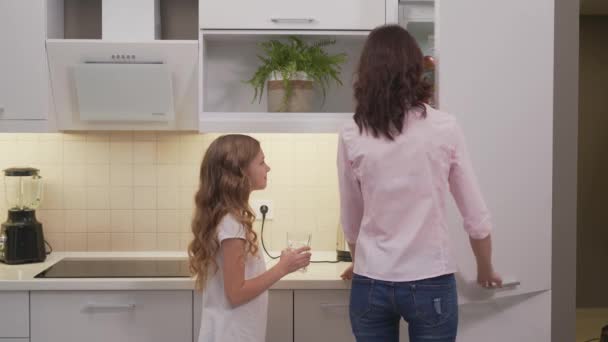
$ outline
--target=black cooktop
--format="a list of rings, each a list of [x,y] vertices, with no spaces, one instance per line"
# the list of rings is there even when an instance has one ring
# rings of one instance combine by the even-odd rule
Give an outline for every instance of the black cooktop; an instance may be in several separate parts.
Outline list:
[[[154,278],[177,277],[191,277],[187,259],[164,259],[160,260],[156,259],[63,259],[35,276],[35,278]]]

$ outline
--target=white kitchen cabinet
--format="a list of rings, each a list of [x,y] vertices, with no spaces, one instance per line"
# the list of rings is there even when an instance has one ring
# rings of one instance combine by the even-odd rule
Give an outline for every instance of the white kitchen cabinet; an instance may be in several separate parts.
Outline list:
[[[323,341],[354,341],[349,320],[349,290],[296,290],[294,296],[294,342]]]
[[[49,110],[49,83],[45,49],[46,29],[46,10],[45,1],[35,0],[1,0],[0,5],[0,45],[2,52],[0,56],[0,121],[6,120],[43,120],[47,118]],[[0,126],[4,125],[0,122]]]
[[[322,31],[303,31],[201,30],[199,44],[199,90],[199,131],[205,133],[230,132],[281,133],[336,133],[342,125],[352,117],[355,106],[352,85],[359,57],[368,32]],[[314,113],[274,113],[268,112],[266,88],[260,101],[253,101],[254,91],[252,86],[244,82],[252,77],[260,63],[257,55],[262,53],[259,43],[273,39],[284,40],[290,35],[296,35],[307,41],[317,41],[321,39],[334,39],[336,43],[327,47],[327,52],[331,54],[346,53],[346,62],[342,64],[340,77],[342,85],[331,82],[324,103],[321,91],[316,88],[313,103]]]
[[[206,0],[199,3],[199,26],[204,29],[266,29],[339,30],[370,30],[377,26],[385,23],[385,0],[335,0],[331,1],[317,0],[302,1],[296,0],[260,0],[256,1],[242,0],[234,1],[212,0]]]
[[[0,342],[27,342],[31,341],[27,338],[10,338],[4,339],[6,338],[0,338]]]
[[[293,335],[294,319],[293,315],[294,305],[294,291],[290,290],[271,290],[269,293],[269,305],[267,331],[267,335],[266,342],[278,342],[293,341]]]
[[[350,290],[296,290],[294,296],[294,342],[323,341],[356,341],[352,333],[349,315],[349,306]],[[400,342],[408,342],[407,325],[402,319],[400,325]]]
[[[293,290],[269,290],[269,306],[268,311],[267,334],[266,342],[289,342],[293,341]],[[194,291],[194,298],[193,335],[193,341],[198,341],[199,331],[200,333],[202,301],[202,293]]]
[[[128,342],[192,342],[192,291],[77,291],[73,292],[51,291],[31,292],[31,342],[62,342],[101,341]]]
[[[27,338],[29,335],[29,296],[28,292],[9,292],[0,292],[0,342],[4,342],[3,338],[9,338],[13,339],[18,338]]]

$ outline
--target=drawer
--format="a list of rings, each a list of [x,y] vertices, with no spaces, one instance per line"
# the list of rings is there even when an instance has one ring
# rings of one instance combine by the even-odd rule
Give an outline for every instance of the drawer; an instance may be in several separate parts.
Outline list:
[[[108,341],[123,342],[192,342],[192,291],[81,291],[75,292],[46,291],[31,293],[31,341],[40,342],[74,342],[78,341],[97,342]]]
[[[9,291],[7,292],[0,292],[0,338],[25,338],[29,337],[29,292],[15,292]],[[0,340],[0,342],[5,342],[5,340]]]

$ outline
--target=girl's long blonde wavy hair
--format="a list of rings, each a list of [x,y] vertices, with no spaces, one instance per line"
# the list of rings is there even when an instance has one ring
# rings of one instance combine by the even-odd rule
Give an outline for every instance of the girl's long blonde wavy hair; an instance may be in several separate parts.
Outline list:
[[[245,255],[254,255],[258,253],[257,234],[253,231],[254,213],[248,203],[251,190],[251,183],[245,173],[246,169],[260,151],[260,143],[255,139],[246,135],[232,134],[222,136],[213,141],[205,153],[200,169],[200,181],[198,190],[195,196],[195,211],[191,226],[194,237],[188,247],[189,263],[191,272],[196,276],[196,288],[202,290],[212,271],[217,273],[218,267],[215,257],[220,250],[220,244],[218,240],[217,226],[225,215],[231,214],[242,224],[246,231]]]

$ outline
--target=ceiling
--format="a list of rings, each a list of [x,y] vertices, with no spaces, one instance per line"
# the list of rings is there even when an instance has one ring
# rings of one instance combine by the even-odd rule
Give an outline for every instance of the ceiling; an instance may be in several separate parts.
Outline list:
[[[581,0],[581,14],[586,15],[608,15],[608,0]]]

